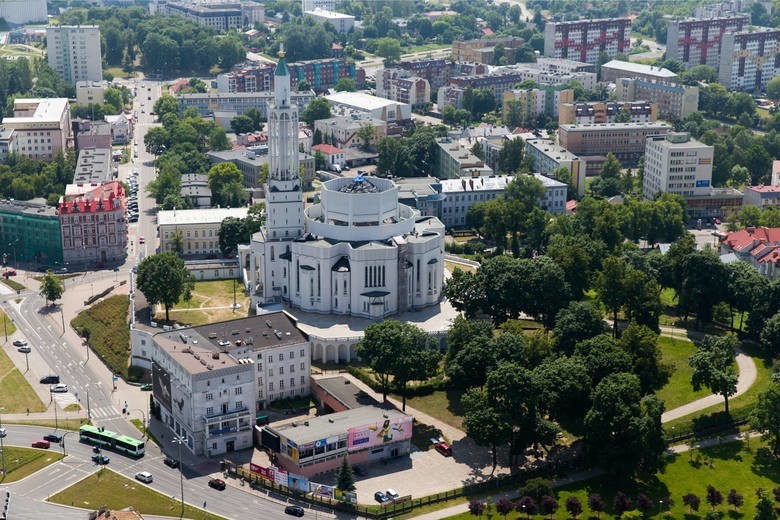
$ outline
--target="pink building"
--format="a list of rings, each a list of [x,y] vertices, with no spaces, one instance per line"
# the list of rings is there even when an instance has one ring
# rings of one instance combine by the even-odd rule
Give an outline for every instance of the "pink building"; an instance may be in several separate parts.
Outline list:
[[[3,119],[2,125],[5,129],[13,130],[14,150],[20,155],[36,160],[53,160],[61,152],[65,153],[72,139],[70,108],[67,98],[43,98],[23,99],[14,99],[14,116]]]

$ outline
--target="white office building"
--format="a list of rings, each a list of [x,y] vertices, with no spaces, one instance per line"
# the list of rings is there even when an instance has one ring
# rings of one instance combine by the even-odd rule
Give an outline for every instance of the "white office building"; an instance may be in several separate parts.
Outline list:
[[[48,63],[61,77],[66,82],[74,85],[81,81],[101,81],[103,77],[100,30],[98,26],[51,26],[46,28],[47,48]]]
[[[302,0],[302,12],[313,11],[317,9],[328,11],[335,11],[337,2],[335,0]]]
[[[646,199],[652,199],[659,193],[671,193],[680,195],[686,198],[696,196],[705,196],[710,194],[714,148],[691,138],[688,133],[670,133],[666,135],[651,136],[647,138],[645,153],[643,194]]]
[[[307,311],[379,318],[400,312],[436,304],[440,301],[443,281],[444,225],[435,217],[422,217],[413,208],[398,203],[398,188],[392,181],[373,177],[339,178],[323,183],[319,203],[305,208],[300,184],[297,136],[298,107],[291,103],[289,73],[282,53],[275,72],[275,105],[269,114],[269,172],[266,193],[266,224],[251,239],[249,260],[249,279],[252,302],[256,306],[279,301]]]
[[[586,172],[587,162],[564,148],[554,143],[552,140],[538,138],[525,140],[525,153],[527,157],[533,158],[534,169],[546,176],[552,176],[552,172],[557,169],[563,167],[567,168],[572,178],[572,181],[579,197],[584,197],[586,181]]]
[[[0,18],[3,18],[8,24],[15,25],[23,25],[32,22],[45,22],[47,19],[47,4],[46,0],[4,0],[0,2]]]
[[[354,16],[341,13],[335,11],[331,11],[318,8],[313,9],[315,10],[308,11],[304,11],[305,16],[312,18],[321,24],[328,22],[332,24],[338,33],[344,34],[351,31],[355,24],[355,18]]]
[[[236,208],[212,208],[180,210],[175,210],[158,211],[158,233],[160,240],[160,252],[172,252],[174,248],[174,240],[177,234],[181,234],[181,241],[182,253],[184,257],[211,255],[216,255],[220,254],[218,231],[223,220],[230,217],[240,219],[246,218],[248,211],[248,207],[240,207]]]

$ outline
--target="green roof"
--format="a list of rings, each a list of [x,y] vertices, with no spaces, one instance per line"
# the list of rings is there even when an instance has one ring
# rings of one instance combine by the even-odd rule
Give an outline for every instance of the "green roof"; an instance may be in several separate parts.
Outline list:
[[[289,72],[284,58],[283,57],[278,60],[277,66],[274,72],[275,77],[276,76],[284,76],[289,75]]]

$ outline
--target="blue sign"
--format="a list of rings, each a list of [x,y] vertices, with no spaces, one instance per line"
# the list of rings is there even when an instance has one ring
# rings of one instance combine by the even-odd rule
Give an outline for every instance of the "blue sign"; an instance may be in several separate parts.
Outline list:
[[[697,180],[696,182],[696,186],[697,188],[704,187],[709,187],[710,185],[710,180]]]
[[[315,448],[324,448],[326,445],[327,444],[326,439],[320,439],[322,440],[317,440],[315,443]]]

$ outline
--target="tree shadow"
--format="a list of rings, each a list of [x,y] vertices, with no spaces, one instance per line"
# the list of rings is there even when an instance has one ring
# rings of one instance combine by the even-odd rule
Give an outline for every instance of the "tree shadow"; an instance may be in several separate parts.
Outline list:
[[[780,459],[774,457],[771,451],[768,447],[762,447],[758,449],[757,448],[751,470],[756,474],[768,478],[775,482],[780,482]]]
[[[741,511],[736,511],[732,509],[729,509],[727,513],[729,518],[736,520],[738,520],[744,517],[745,516],[743,512]]]

